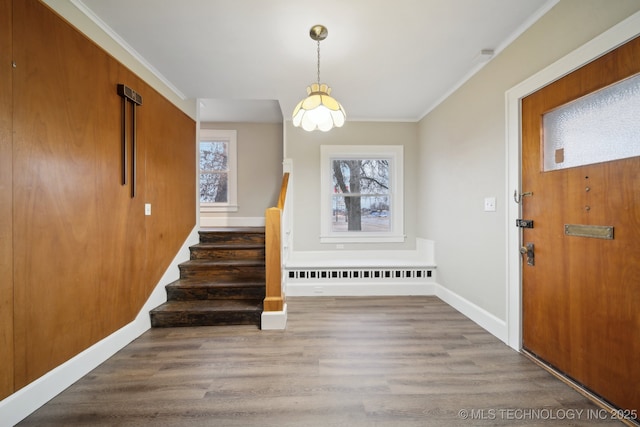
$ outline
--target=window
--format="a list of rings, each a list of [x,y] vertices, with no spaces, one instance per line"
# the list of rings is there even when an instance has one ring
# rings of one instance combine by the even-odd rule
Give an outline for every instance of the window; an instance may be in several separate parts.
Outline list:
[[[640,155],[640,122],[637,117],[640,106],[640,73],[564,105],[543,115],[543,136],[544,172],[638,156]]]
[[[345,242],[404,242],[403,225],[403,146],[321,146],[321,182],[322,188],[321,213],[321,243]]]
[[[199,154],[199,170],[200,208],[201,212],[232,212],[237,211],[237,181],[236,130],[223,130],[201,129],[200,133]]]

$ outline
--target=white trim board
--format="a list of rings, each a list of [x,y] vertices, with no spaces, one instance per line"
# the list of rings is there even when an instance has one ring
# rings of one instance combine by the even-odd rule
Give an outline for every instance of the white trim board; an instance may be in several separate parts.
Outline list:
[[[283,306],[283,310],[281,311],[270,312],[264,311],[261,316],[261,330],[283,330],[286,328],[287,316],[287,306],[286,302]]]
[[[149,311],[166,301],[166,295],[165,286],[178,278],[179,274],[178,264],[190,258],[189,247],[198,242],[198,227],[194,227],[137,316],[135,320],[72,358],[6,398],[0,402],[0,426],[11,426],[18,423],[72,384],[97,367],[146,331],[151,328]]]
[[[397,296],[415,295],[428,296],[436,295],[436,284],[424,282],[416,283],[393,282],[377,283],[366,282],[362,283],[356,283],[340,281],[328,283],[326,282],[318,283],[287,283],[286,288],[286,295],[291,297],[302,296]]]
[[[495,316],[484,309],[474,304],[468,300],[440,285],[437,285],[435,295],[443,301],[461,313],[487,331],[506,344],[508,336],[507,331],[507,325],[505,321]]]
[[[632,39],[640,34],[640,12],[637,12],[613,27],[506,92],[505,96],[506,106],[506,158],[507,180],[505,200],[512,200],[514,189],[520,193],[527,190],[521,188],[521,135],[520,110],[522,98],[553,82]],[[507,325],[507,345],[519,351],[522,346],[522,314],[521,288],[522,280],[521,261],[519,252],[520,242],[520,231],[513,225],[521,212],[520,206],[512,202],[508,204],[507,237],[506,301]]]
[[[435,243],[431,240],[416,237],[416,250],[386,250],[354,251],[344,250],[322,251],[291,251],[284,267],[286,269],[319,268],[343,268],[376,267],[384,268],[393,267],[417,267],[431,269],[436,269],[435,256]]]

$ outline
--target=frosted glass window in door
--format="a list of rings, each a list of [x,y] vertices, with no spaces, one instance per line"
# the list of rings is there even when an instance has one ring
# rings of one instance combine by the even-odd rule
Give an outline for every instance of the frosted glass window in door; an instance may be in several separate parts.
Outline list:
[[[543,115],[543,154],[544,160],[543,171],[549,171],[633,157],[640,156],[640,74],[638,74],[564,105]]]

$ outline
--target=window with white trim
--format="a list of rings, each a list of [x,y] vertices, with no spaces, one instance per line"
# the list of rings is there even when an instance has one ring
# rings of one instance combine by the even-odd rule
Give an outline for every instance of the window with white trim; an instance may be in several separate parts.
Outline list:
[[[223,130],[201,129],[199,145],[199,172],[200,212],[233,212],[238,210],[237,201],[237,132],[233,130]]]
[[[322,145],[321,150],[321,232],[320,239],[322,243],[396,242],[404,242],[403,209],[403,147],[399,145],[369,146],[336,146]]]

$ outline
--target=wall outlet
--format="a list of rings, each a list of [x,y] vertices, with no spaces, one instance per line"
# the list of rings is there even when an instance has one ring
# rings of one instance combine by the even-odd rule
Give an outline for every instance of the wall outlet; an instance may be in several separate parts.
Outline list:
[[[496,211],[496,198],[494,197],[486,197],[484,200],[484,211],[491,212]]]
[[[145,214],[146,216],[150,216],[151,214],[151,205],[150,203],[146,203],[145,206]]]

